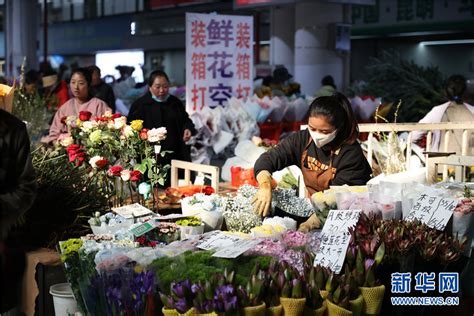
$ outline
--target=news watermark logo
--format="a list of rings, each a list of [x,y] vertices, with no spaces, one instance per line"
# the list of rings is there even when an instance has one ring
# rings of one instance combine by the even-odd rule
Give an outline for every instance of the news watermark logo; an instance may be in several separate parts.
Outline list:
[[[444,306],[459,305],[459,297],[454,296],[448,297],[435,296],[436,294],[447,293],[451,293],[455,294],[459,292],[459,274],[456,272],[440,272],[437,279],[435,273],[419,272],[413,277],[414,285],[413,290],[425,294],[433,292],[433,296],[392,296],[391,301],[392,305],[433,305]],[[412,276],[411,272],[401,273],[397,272],[391,274],[391,294],[408,294],[412,293]]]

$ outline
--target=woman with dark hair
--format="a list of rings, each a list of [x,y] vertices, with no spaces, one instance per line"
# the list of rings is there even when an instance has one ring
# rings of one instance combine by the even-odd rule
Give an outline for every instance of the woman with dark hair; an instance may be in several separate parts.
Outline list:
[[[190,119],[182,102],[176,97],[169,94],[169,88],[170,82],[166,73],[157,69],[151,73],[148,80],[149,91],[133,103],[130,109],[127,119],[129,123],[134,120],[143,120],[143,127],[149,129],[163,127],[167,128],[167,137],[161,144],[161,150],[172,151],[161,163],[169,164],[172,159],[191,161],[190,148],[185,144],[196,132],[194,125]],[[167,184],[169,184],[169,178]]]
[[[271,205],[271,174],[288,166],[297,165],[301,168],[305,185],[309,194],[328,189],[330,185],[365,185],[370,178],[372,171],[357,140],[358,132],[358,126],[348,99],[339,92],[333,95],[316,98],[311,105],[309,110],[308,129],[293,134],[282,141],[279,145],[260,156],[254,167],[256,178],[259,184],[259,190],[254,199],[255,209],[260,216],[267,216]]]
[[[465,77],[458,75],[451,75],[446,82],[444,93],[448,101],[443,104],[433,107],[419,123],[463,122],[474,122],[474,106],[465,102],[465,94],[467,86]],[[448,144],[444,144],[444,134],[447,132],[433,131],[431,145],[429,150],[437,152],[441,149],[442,151],[455,152],[461,155],[462,141],[462,130],[450,130],[451,136]],[[412,138],[415,143],[427,133],[424,131],[415,131]],[[471,136],[467,155],[473,155],[474,141]]]
[[[69,116],[79,117],[79,113],[82,111],[90,112],[92,118],[103,115],[107,111],[112,111],[110,107],[103,101],[90,95],[89,88],[91,84],[91,75],[88,69],[82,68],[77,68],[72,73],[70,83],[70,87],[73,97],[58,109],[54,117],[49,131],[49,135],[43,138],[41,142],[49,143],[58,139],[63,136],[67,135],[67,128],[65,124],[63,124],[62,119]]]

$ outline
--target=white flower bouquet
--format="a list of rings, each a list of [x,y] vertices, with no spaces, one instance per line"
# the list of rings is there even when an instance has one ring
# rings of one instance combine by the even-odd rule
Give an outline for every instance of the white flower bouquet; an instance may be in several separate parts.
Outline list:
[[[192,196],[183,198],[181,201],[181,206],[183,215],[190,216],[199,216],[205,225],[205,231],[209,231],[221,228],[223,221],[223,213],[225,209],[226,205],[227,198],[220,196],[216,194],[207,195],[200,193],[198,193]]]

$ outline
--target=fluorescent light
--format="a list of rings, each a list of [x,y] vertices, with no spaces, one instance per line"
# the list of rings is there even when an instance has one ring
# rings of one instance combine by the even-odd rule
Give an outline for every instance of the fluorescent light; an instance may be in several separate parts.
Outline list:
[[[429,41],[423,41],[419,43],[419,44],[423,46],[438,45],[447,45],[466,44],[474,44],[474,39],[464,39],[460,40],[449,40]]]

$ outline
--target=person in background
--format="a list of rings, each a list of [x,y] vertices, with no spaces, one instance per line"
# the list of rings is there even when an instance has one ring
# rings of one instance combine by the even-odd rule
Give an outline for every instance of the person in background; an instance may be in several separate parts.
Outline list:
[[[149,129],[164,127],[167,129],[167,138],[161,143],[162,151],[172,151],[172,153],[165,156],[161,163],[169,164],[172,159],[191,161],[190,148],[185,144],[196,132],[194,125],[190,119],[182,102],[174,96],[169,94],[169,86],[170,82],[166,73],[160,70],[156,70],[151,73],[148,80],[149,91],[133,103],[130,109],[127,119],[129,123],[135,120],[143,120],[143,127]],[[166,185],[169,185],[169,176]]]
[[[44,96],[48,104],[48,108],[53,109],[58,109],[69,100],[68,89],[66,81],[62,80],[59,80],[57,73],[51,70],[43,73],[42,82],[44,92]]]
[[[321,83],[322,87],[316,92],[315,97],[328,96],[330,96],[336,92],[337,90],[333,77],[329,75],[327,75],[322,79]]]
[[[90,95],[89,88],[91,84],[91,75],[88,69],[84,68],[77,68],[72,73],[70,83],[71,92],[73,97],[62,106],[55,114],[49,131],[49,135],[43,138],[41,142],[49,143],[59,139],[63,135],[67,135],[67,127],[62,121],[64,117],[71,116],[79,117],[80,111],[85,111],[90,112],[92,118],[103,115],[107,111],[111,112],[111,108],[103,101]]]
[[[102,100],[112,109],[114,114],[116,109],[115,104],[115,96],[112,87],[106,83],[101,79],[101,72],[100,68],[94,65],[88,66],[88,68],[92,76],[92,79],[90,91],[93,96]]]
[[[23,275],[26,264],[24,245],[18,245],[13,238],[8,239],[9,232],[21,215],[31,207],[35,199],[37,187],[35,172],[31,162],[29,137],[24,123],[16,117],[5,111],[0,109],[0,226],[0,314],[18,307],[20,300]]]
[[[293,77],[288,71],[286,67],[279,65],[274,69],[272,78],[272,82],[270,83],[270,87],[272,90],[272,96],[285,96],[300,95],[300,83],[292,82],[291,80]]]
[[[37,71],[32,69],[25,73],[24,80],[24,93],[28,96],[34,96],[38,93],[39,89],[40,81],[40,75]]]
[[[267,216],[271,207],[272,191],[271,185],[273,172],[280,170],[292,165],[297,165],[301,168],[306,189],[310,195],[328,189],[330,185],[365,185],[370,178],[372,171],[357,140],[358,132],[358,126],[349,101],[343,94],[337,93],[335,95],[316,98],[312,103],[309,110],[308,129],[297,132],[284,139],[280,144],[261,155],[254,165],[255,176],[259,185],[259,190],[253,200],[255,207],[255,212],[262,216]],[[306,229],[316,228],[320,223],[314,213],[302,226]]]
[[[446,82],[444,93],[448,100],[446,103],[433,107],[419,123],[461,122],[474,122],[474,106],[465,102],[465,94],[467,85],[465,77],[458,75],[451,75]],[[459,155],[461,154],[463,130],[452,130],[447,148],[447,152],[454,152]],[[445,132],[433,131],[431,145],[428,151],[444,151],[445,147],[444,136]],[[418,142],[426,133],[426,131],[415,131],[412,136],[413,142]],[[468,146],[468,155],[474,155],[474,138],[470,136]]]

